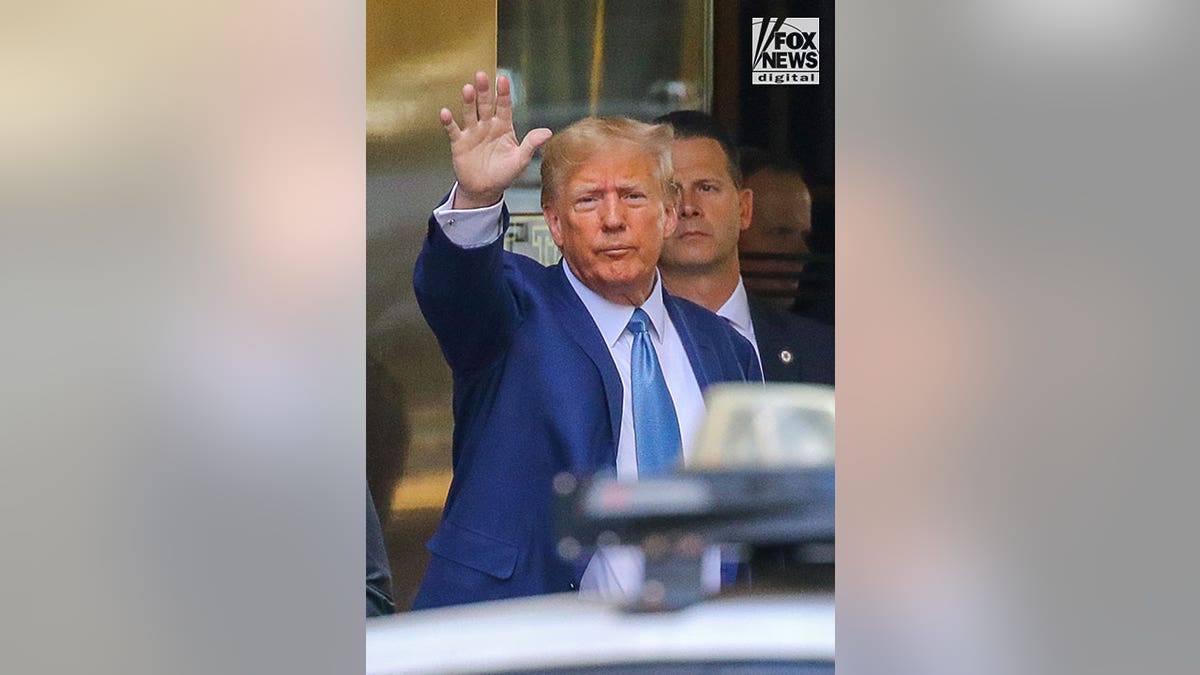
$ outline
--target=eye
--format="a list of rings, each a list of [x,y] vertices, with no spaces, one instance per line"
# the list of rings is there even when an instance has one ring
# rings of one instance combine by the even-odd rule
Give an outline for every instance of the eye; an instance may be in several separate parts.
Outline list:
[[[638,202],[643,201],[647,198],[645,193],[638,191],[633,191],[626,194],[625,198],[630,201]]]
[[[704,184],[699,187],[700,192],[713,192],[717,191],[717,186],[709,184]]]

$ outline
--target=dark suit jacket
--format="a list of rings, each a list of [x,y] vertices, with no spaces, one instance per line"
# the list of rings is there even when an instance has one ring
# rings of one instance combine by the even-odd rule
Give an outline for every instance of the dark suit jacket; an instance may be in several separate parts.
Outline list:
[[[756,297],[748,295],[751,319],[766,381],[771,382],[800,382],[834,385],[834,333],[832,327],[812,319],[776,309]]]
[[[560,266],[545,267],[530,259],[502,251],[502,241],[474,250],[454,246],[433,218],[414,272],[416,297],[451,369],[454,383],[453,477],[439,529],[427,545],[432,555],[413,607],[419,608],[571,590],[579,584],[579,570],[558,558],[551,510],[552,478],[563,471],[587,476],[601,470],[614,470],[622,407],[622,384],[606,343]],[[698,306],[664,294],[664,302],[702,390],[714,382],[762,379],[750,344],[717,316]]]

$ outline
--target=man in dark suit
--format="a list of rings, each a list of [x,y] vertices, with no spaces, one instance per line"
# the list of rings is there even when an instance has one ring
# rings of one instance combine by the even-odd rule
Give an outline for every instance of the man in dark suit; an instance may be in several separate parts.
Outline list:
[[[738,250],[747,289],[750,294],[770,299],[782,309],[794,302],[800,277],[812,256],[810,242],[813,236],[813,198],[798,163],[777,154],[753,147],[743,147],[738,150],[743,186],[754,193],[754,207],[751,223],[739,236]]]
[[[809,189],[800,165],[788,157],[751,147],[740,148],[740,165],[745,186],[754,192],[753,220],[739,239],[738,248],[748,292],[771,301],[774,306],[828,325],[834,325],[833,203],[827,190],[824,197],[815,196]]]
[[[655,121],[671,125],[675,133],[672,148],[674,179],[680,190],[678,226],[665,243],[660,266],[666,288],[676,296],[686,298],[719,314],[755,345],[767,381],[802,382],[834,385],[834,344],[832,327],[777,309],[747,293],[740,272],[738,245],[739,235],[750,226],[754,207],[754,193],[743,186],[737,148],[717,120],[700,111],[675,111],[659,118]]]
[[[485,72],[463,88],[461,128],[447,108],[439,116],[450,138],[457,183],[434,214],[413,276],[417,299],[454,375],[453,478],[439,529],[428,545],[433,554],[413,607],[418,608],[577,589],[627,598],[639,590],[643,563],[634,551],[600,549],[582,571],[558,557],[551,513],[552,480],[560,471],[584,475],[613,470],[622,481],[659,475],[685,460],[703,412],[702,392],[710,383],[762,379],[752,345],[713,313],[663,292],[656,266],[664,241],[678,221],[670,173],[670,129],[621,118],[586,118],[550,138],[550,130],[534,129],[519,143],[513,128],[510,83],[500,76],[493,92]],[[564,260],[551,268],[501,250],[507,216],[502,197],[543,143],[542,210]]]

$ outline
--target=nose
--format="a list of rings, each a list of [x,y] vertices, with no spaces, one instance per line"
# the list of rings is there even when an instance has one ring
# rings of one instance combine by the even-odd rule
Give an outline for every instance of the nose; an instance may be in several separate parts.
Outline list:
[[[680,192],[679,211],[679,218],[684,219],[691,218],[700,215],[700,210],[695,195],[695,190],[688,188],[681,188]]]
[[[601,224],[605,230],[621,230],[624,226],[625,222],[623,205],[618,195],[610,193],[603,198],[601,217]]]

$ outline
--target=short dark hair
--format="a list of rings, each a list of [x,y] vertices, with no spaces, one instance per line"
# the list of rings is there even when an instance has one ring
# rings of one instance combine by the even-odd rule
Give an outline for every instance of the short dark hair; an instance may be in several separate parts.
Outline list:
[[[727,131],[714,117],[704,112],[696,110],[679,110],[655,118],[654,122],[660,124],[669,124],[675,132],[675,140],[695,138],[707,138],[717,141],[721,146],[727,159],[728,170],[736,188],[741,189],[743,185],[743,176],[740,165],[740,155],[736,145]]]

